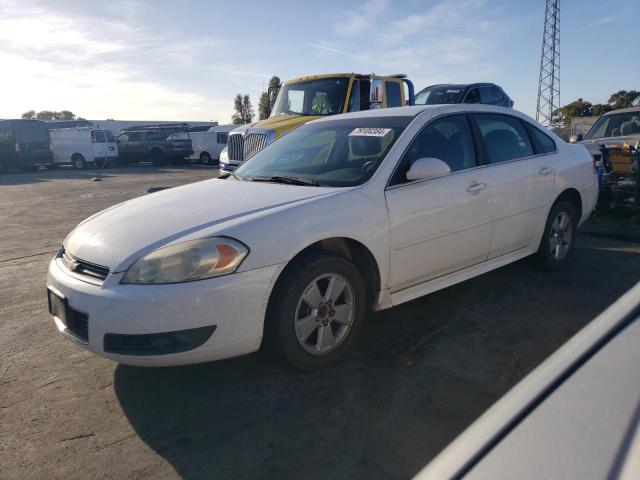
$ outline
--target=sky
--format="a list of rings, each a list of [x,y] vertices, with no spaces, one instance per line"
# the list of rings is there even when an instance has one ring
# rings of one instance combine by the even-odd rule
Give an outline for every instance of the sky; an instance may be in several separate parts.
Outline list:
[[[385,74],[406,73],[418,89],[436,83],[490,81],[501,85],[514,100],[516,108],[534,117],[545,0],[436,0],[210,1],[120,0],[100,1],[74,0],[0,0],[0,118],[16,118],[28,110],[69,110],[88,119],[216,121],[228,123],[233,112],[234,94],[248,92],[257,111],[257,98],[273,74],[284,80],[317,73],[349,72]],[[561,0],[561,103],[567,103],[580,97],[595,103],[606,102],[610,94],[621,89],[640,89],[640,0]]]

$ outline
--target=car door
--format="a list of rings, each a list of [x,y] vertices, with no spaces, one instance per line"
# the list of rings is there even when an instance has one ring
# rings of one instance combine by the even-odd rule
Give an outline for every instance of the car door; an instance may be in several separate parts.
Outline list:
[[[546,177],[538,174],[539,167],[535,157],[534,149],[528,133],[522,121],[514,116],[491,113],[474,113],[470,115],[478,132],[488,164],[486,168],[491,177],[489,193],[492,199],[494,217],[491,238],[490,259],[518,251],[530,246],[536,230],[536,218],[546,191],[551,198],[551,191],[537,190],[541,178],[545,183],[553,179],[551,168]]]
[[[116,140],[118,148],[119,157],[126,160],[133,158],[129,142],[129,133],[122,133],[116,137]]]
[[[107,157],[107,147],[106,138],[104,132],[99,130],[95,130],[91,132],[91,136],[93,155],[93,159],[102,159]]]
[[[468,118],[465,114],[454,114],[434,119],[415,138],[399,164],[385,192],[389,216],[390,240],[391,285],[392,293],[435,278],[486,261],[490,246],[492,211],[489,182],[486,169],[477,166],[477,154]],[[414,160],[426,157],[436,157],[450,165],[451,173],[443,177],[425,180],[406,181],[406,173]]]

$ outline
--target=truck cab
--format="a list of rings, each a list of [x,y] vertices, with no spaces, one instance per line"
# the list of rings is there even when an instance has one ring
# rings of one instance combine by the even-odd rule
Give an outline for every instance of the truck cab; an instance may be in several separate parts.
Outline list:
[[[277,98],[270,88],[271,106],[270,118],[239,127],[229,133],[228,146],[220,155],[220,165],[223,170],[233,170],[244,161],[250,158],[279,137],[305,123],[320,117],[356,111],[378,108],[397,107],[414,104],[414,88],[412,82],[403,75],[378,76],[374,74],[341,73],[307,76],[290,80],[277,87]]]

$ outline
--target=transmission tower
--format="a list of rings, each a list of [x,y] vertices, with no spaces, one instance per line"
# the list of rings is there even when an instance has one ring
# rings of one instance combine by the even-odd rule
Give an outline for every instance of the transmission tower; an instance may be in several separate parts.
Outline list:
[[[546,0],[544,26],[542,42],[537,103],[536,119],[545,126],[558,127],[558,119],[553,117],[552,113],[560,107],[560,17],[559,0]]]

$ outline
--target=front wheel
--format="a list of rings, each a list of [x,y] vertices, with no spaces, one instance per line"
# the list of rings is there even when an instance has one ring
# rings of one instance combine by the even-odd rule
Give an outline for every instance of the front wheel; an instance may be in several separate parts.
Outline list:
[[[85,168],[86,166],[86,162],[84,158],[81,154],[74,154],[71,159],[72,160],[72,164],[75,169],[81,170]]]
[[[553,206],[546,222],[544,234],[537,253],[537,258],[541,266],[548,270],[559,270],[566,262],[570,256],[574,246],[577,233],[577,229],[578,217],[577,212],[573,204],[566,202],[559,202]]]
[[[155,166],[163,166],[166,162],[165,156],[163,152],[159,150],[156,150],[152,151],[150,156],[152,165]]]
[[[200,160],[202,164],[207,165],[212,165],[213,163],[213,161],[209,153],[207,152],[202,152],[200,155]]]
[[[357,337],[363,324],[366,306],[366,294],[363,280],[357,268],[345,258],[327,254],[315,254],[308,256],[292,265],[280,280],[270,302],[268,324],[272,341],[277,350],[289,364],[296,368],[307,371],[316,370],[336,361],[347,352]]]

